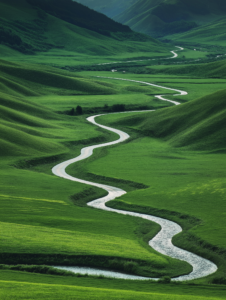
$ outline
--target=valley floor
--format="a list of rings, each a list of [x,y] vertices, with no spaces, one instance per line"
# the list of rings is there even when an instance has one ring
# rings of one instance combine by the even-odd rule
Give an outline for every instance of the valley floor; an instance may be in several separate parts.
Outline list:
[[[114,105],[123,104],[127,110],[148,109],[157,109],[157,111],[138,115],[132,112],[127,115],[115,114],[101,117],[100,121],[128,132],[132,136],[128,142],[112,148],[93,151],[95,156],[66,169],[70,175],[124,188],[128,193],[109,205],[115,208],[127,208],[140,212],[147,212],[174,220],[184,228],[185,234],[174,239],[175,244],[199,254],[215,262],[220,267],[216,274],[189,284],[141,282],[81,276],[27,273],[24,265],[19,272],[1,265],[0,273],[1,287],[1,299],[179,299],[226,299],[225,286],[212,284],[225,280],[225,222],[224,217],[225,195],[225,131],[223,125],[225,109],[225,91],[216,92],[223,89],[226,81],[223,76],[219,78],[196,77],[190,73],[182,75],[169,74],[163,65],[146,67],[158,70],[152,74],[135,74],[129,71],[119,73],[86,71],[76,74],[56,69],[27,66],[22,73],[22,65],[4,62],[1,66],[1,115],[2,132],[0,141],[2,150],[1,165],[1,243],[0,248],[2,264],[16,265],[20,264],[53,265],[60,261],[61,265],[76,264],[113,269],[145,276],[174,276],[190,272],[190,266],[161,255],[148,247],[147,242],[160,229],[157,225],[128,216],[122,216],[96,210],[86,207],[86,202],[106,195],[95,187],[91,188],[56,177],[51,174],[51,168],[59,162],[77,156],[84,145],[97,144],[116,139],[114,133],[107,133],[88,124],[83,115],[72,115],[73,108],[81,105],[85,116],[117,109]],[[160,87],[147,86],[138,83],[102,78],[95,76],[126,78],[132,80],[146,81],[158,85],[187,91],[189,95],[177,96],[177,101],[185,103],[176,108],[171,104],[156,99],[155,95],[165,94]],[[175,92],[169,90],[167,97],[173,101]],[[39,82],[40,74],[44,82]],[[19,70],[23,76],[18,77]]]

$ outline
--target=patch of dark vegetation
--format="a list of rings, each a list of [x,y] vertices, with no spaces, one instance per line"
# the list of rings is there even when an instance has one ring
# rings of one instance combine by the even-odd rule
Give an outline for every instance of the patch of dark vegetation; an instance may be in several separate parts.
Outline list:
[[[30,159],[21,160],[13,164],[13,167],[20,169],[29,169],[41,165],[53,164],[53,165],[68,159],[68,155],[66,154],[61,154],[57,155],[47,156],[42,157],[38,157]],[[102,143],[107,141],[109,137],[107,136],[100,136],[98,137],[92,138],[76,141],[69,141],[62,143],[65,146],[69,148],[74,147],[72,146],[99,144],[97,143]],[[103,130],[99,129],[97,130],[101,131]]]
[[[46,37],[44,35],[47,29],[47,15],[43,12],[37,9],[38,18],[33,20],[33,22],[27,22],[18,20],[14,21],[7,21],[1,18],[0,37],[0,44],[3,44],[22,53],[27,54],[33,54],[37,51],[47,51],[53,48],[60,48],[55,45],[51,44],[46,41]]]
[[[179,235],[175,236],[173,239],[174,244],[179,247],[185,249],[189,251],[197,254],[203,257],[212,261],[218,266],[218,270],[215,276],[213,274],[209,280],[209,283],[220,284],[226,284],[225,267],[226,269],[226,249],[223,249],[217,246],[213,245],[186,231],[184,231]]]
[[[52,163],[56,163],[63,160],[65,156],[64,154],[60,154],[58,155],[48,156],[36,158],[28,159],[19,161],[15,164],[13,166],[20,169],[29,169],[35,167],[39,165],[49,164]]]
[[[115,178],[98,175],[90,173],[86,173],[86,178],[88,178],[88,180],[98,181],[100,183],[108,184],[108,185],[112,184],[116,184],[120,186],[125,185],[130,187],[133,189],[145,189],[149,187],[149,186],[146,185],[141,183],[134,182],[132,181]]]
[[[185,32],[198,27],[197,23],[195,22],[180,20],[177,21],[168,23],[163,23],[158,27],[158,31],[154,33],[153,37],[157,37],[160,38],[164,36],[173,34]]]
[[[97,32],[104,35],[109,36],[111,32],[127,32],[129,33],[133,31],[127,26],[119,23],[109,18],[103,14],[97,12],[81,4],[71,0],[57,0],[59,1],[51,0],[27,0],[28,3],[35,7],[37,7],[41,10],[45,12],[71,24]]]
[[[219,247],[211,244],[190,233],[189,230],[196,226],[201,225],[202,221],[192,216],[179,213],[179,212],[170,211],[162,209],[158,209],[149,207],[130,204],[118,200],[114,200],[107,203],[107,207],[108,206],[112,208],[130,211],[152,215],[170,220],[171,220],[177,223],[183,228],[183,232],[173,237],[173,244],[180,248],[184,249],[207,259],[214,262],[218,267],[217,276],[216,278],[213,274],[209,280],[209,283],[220,284],[226,284],[225,270],[226,264],[226,250]]]
[[[106,142],[107,140],[108,139],[104,136],[98,136],[100,137],[96,137],[82,140],[76,141],[68,141],[63,143],[63,145],[67,146],[68,147],[80,145],[90,145],[100,143]]]
[[[32,48],[31,45],[27,44],[28,43],[23,42],[19,35],[15,34],[11,29],[3,28],[5,27],[0,27],[0,44],[2,44],[10,47],[25,54],[32,54],[34,53]]]
[[[69,271],[64,270],[60,270],[55,268],[43,265],[25,265],[21,264],[15,265],[5,265],[3,263],[0,267],[1,270],[9,270],[22,271],[32,273],[36,273],[53,275],[66,276],[75,276],[77,275]]]
[[[167,284],[171,283],[171,278],[168,276],[165,276],[161,277],[158,281],[158,283]]]
[[[226,285],[226,276],[224,277],[217,277],[212,280],[212,283],[215,284],[222,285]]]
[[[130,105],[120,104],[115,104],[111,106],[110,106],[106,104],[104,106],[100,107],[81,107],[81,108],[78,112],[78,109],[72,108],[70,110],[64,111],[63,113],[68,115],[71,116],[78,116],[82,114],[89,115],[103,113],[108,113],[121,112],[139,110],[149,110],[156,109],[156,108],[150,105],[128,104]],[[62,113],[62,112],[58,112],[58,113]],[[160,107],[163,108],[163,106]]]
[[[70,196],[70,200],[77,206],[83,207],[88,205],[87,204],[87,203],[98,198],[104,197],[105,196],[108,194],[105,190],[101,189],[98,190],[101,192],[97,193],[95,188],[88,188],[81,192]]]
[[[183,228],[184,230],[188,230],[198,225],[202,222],[200,219],[188,215],[173,211],[169,211],[164,209],[160,209],[144,206],[135,205],[126,203],[122,201],[117,200],[113,200],[113,201],[108,202],[108,206],[117,209],[121,209],[135,212],[144,213],[150,215],[152,215],[167,219],[169,219],[169,215],[171,220],[176,222],[180,224]]]
[[[145,276],[157,277],[168,276],[164,267],[154,265],[150,262],[141,260],[134,260],[117,257],[95,256],[72,255],[50,254],[52,255],[44,254],[36,254],[0,253],[0,264],[7,265],[11,265],[10,267],[18,270],[22,270],[47,274],[60,275],[70,275],[65,271],[59,272],[48,266],[74,266],[87,267],[100,268],[98,269],[117,271],[129,274]],[[177,272],[174,269],[173,272]]]

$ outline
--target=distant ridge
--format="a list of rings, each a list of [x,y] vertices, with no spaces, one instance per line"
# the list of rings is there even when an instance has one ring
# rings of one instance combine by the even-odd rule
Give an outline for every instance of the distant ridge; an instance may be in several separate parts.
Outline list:
[[[188,31],[196,27],[218,19],[226,15],[226,2],[223,0],[138,0],[131,8],[115,17],[116,20],[131,27],[133,30],[154,36],[155,37],[161,37],[166,35]]]
[[[155,46],[161,48],[161,44],[150,37],[134,32],[127,26],[119,23],[109,18],[103,14],[97,12],[79,3],[68,0],[0,0],[0,44],[9,47],[25,54],[34,54],[37,52],[46,52],[52,49],[60,49],[92,55],[111,55],[117,53],[139,51],[150,51],[150,45],[144,45],[146,41],[150,42]],[[134,40],[139,43],[133,43]],[[123,44],[126,40],[128,43]]]

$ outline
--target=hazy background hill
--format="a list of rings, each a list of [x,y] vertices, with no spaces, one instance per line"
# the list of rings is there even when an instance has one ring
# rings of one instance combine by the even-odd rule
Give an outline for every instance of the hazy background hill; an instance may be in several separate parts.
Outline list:
[[[199,26],[205,25],[209,23],[217,20],[225,16],[226,12],[226,2],[223,0],[139,0],[127,10],[115,17],[116,20],[131,27],[133,30],[145,33],[157,37],[165,36],[170,34],[184,32],[188,31]]]
[[[114,0],[106,2],[105,0],[79,0],[77,1],[93,9],[103,13],[121,23],[129,26],[132,30],[146,34],[156,38],[168,37],[166,39],[177,40],[186,40],[191,41],[192,39],[201,37],[201,42],[208,43],[211,39],[217,35],[215,42],[222,44],[222,39],[224,39],[224,30],[222,29],[226,21],[226,4],[225,0],[142,0],[129,0],[125,1]]]

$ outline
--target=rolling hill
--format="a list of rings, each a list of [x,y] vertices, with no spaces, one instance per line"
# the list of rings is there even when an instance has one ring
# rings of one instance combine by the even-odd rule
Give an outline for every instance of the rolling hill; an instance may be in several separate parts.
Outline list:
[[[121,121],[121,124],[135,128],[139,130],[141,134],[162,139],[166,141],[171,145],[175,147],[186,147],[187,149],[198,150],[206,150],[210,151],[221,150],[225,151],[226,147],[225,121],[226,113],[226,90],[222,90],[217,92],[200,98],[178,106],[160,110],[150,114],[134,117],[128,117]]]
[[[161,44],[153,39],[146,36],[135,33],[128,27],[112,20],[103,14],[96,12],[81,4],[69,0],[65,1],[61,0],[56,1],[50,0],[44,0],[40,1],[34,0],[13,0],[9,1],[5,0],[0,0],[0,46],[3,53],[7,53],[4,47],[10,48],[25,54],[34,54],[40,52],[47,52],[51,50],[58,51],[66,50],[75,53],[94,55],[112,55],[116,53],[143,51],[150,51],[151,46],[162,48]],[[125,42],[122,44],[122,37]]]
[[[113,88],[105,86],[100,82],[96,81],[95,82],[55,68],[25,64],[18,64],[0,60],[0,124],[1,128],[0,135],[0,142],[1,156],[17,156],[26,154],[26,156],[42,155],[50,153],[61,153],[66,151],[65,147],[57,143],[55,139],[60,128],[57,124],[55,127],[53,120],[58,121],[63,117],[45,106],[41,105],[37,102],[30,100],[35,96],[51,95],[86,94],[112,94],[116,92]],[[52,129],[55,134],[46,134],[46,128]]]
[[[183,0],[153,0],[149,1],[145,0],[139,0],[128,10],[115,17],[116,20],[131,27],[133,30],[154,36],[155,37],[160,37],[175,33],[186,32],[196,27],[204,25],[222,18],[226,13],[226,6],[225,1],[219,0],[215,1],[211,0],[206,1],[200,0],[195,1]]]
[[[188,75],[197,78],[197,77],[204,78],[226,78],[226,60],[220,60],[222,61],[208,63],[189,65],[180,66],[168,67],[162,68],[161,70],[157,70],[152,68],[148,68],[150,73],[160,73],[174,75]]]
[[[224,17],[219,20],[211,22],[207,24],[200,26],[197,27],[187,32],[180,33],[171,35],[168,35],[167,38],[168,39],[180,42],[180,41],[184,41],[192,43],[201,43],[211,45],[216,45],[225,46],[226,44],[226,34],[225,30],[226,24],[226,18]]]

